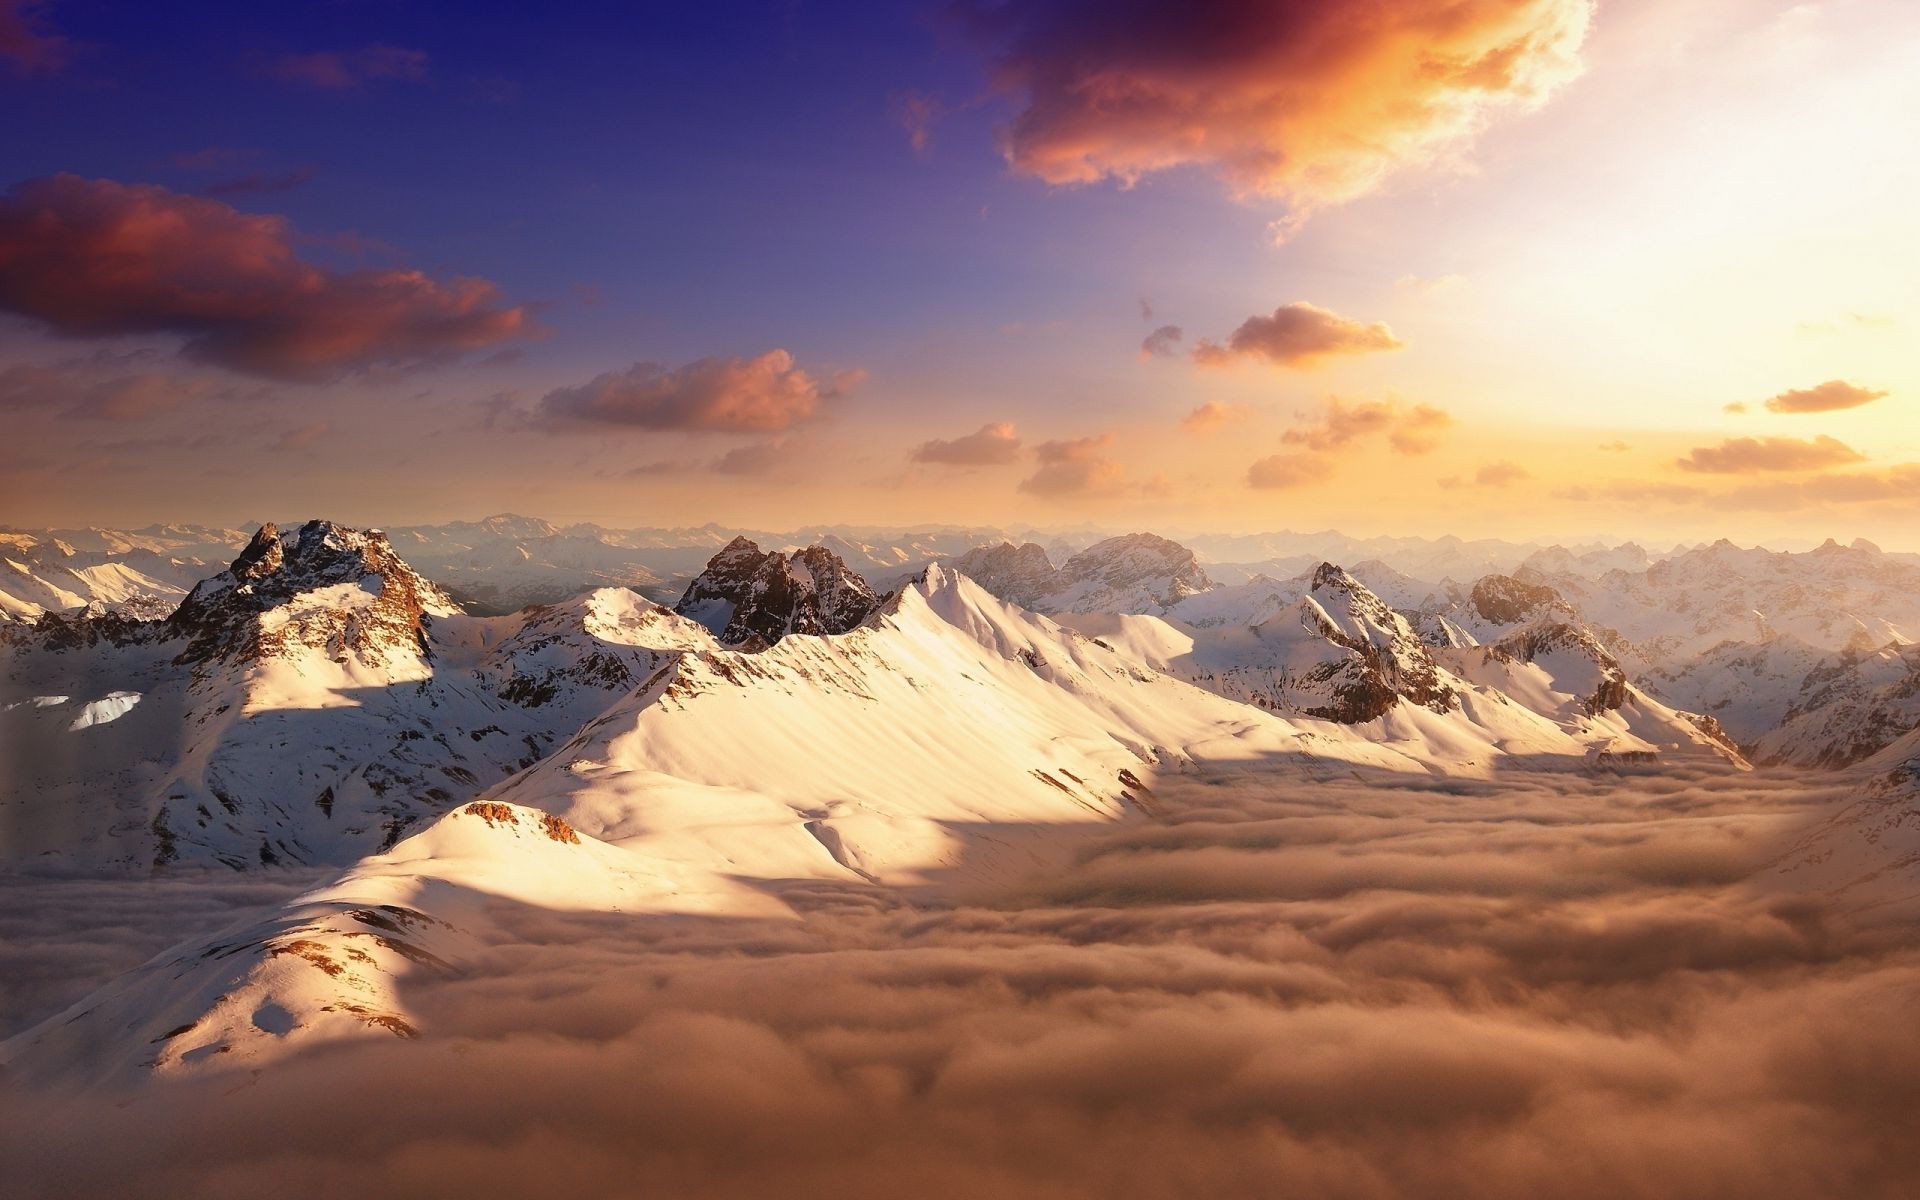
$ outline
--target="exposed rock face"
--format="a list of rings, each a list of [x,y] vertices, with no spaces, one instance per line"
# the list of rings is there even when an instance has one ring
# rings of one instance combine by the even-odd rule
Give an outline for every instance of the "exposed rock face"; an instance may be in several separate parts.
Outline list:
[[[1058,611],[1144,611],[1167,608],[1192,595],[1215,588],[1216,584],[1202,569],[1193,551],[1178,543],[1150,533],[1136,533],[1106,539],[1073,556],[1060,569],[1050,607]]]
[[[1057,572],[1043,547],[1031,542],[1016,546],[1008,541],[993,545],[977,547],[947,564],[952,569],[971,578],[990,593],[1011,603],[1033,610],[1057,584]]]
[[[1494,625],[1511,625],[1530,620],[1548,610],[1567,607],[1553,587],[1525,582],[1512,576],[1490,575],[1479,579],[1473,586],[1470,597],[1472,606],[1480,618]]]
[[[1893,644],[1872,651],[1846,650],[1810,670],[1799,685],[1799,694],[1777,727],[1758,740],[1756,752],[1764,762],[1832,768],[1848,767],[1877,753],[1920,726],[1920,644]]]
[[[1322,563],[1315,571],[1310,592],[1300,607],[1302,627],[1348,653],[1322,662],[1305,673],[1298,682],[1321,697],[1301,707],[1305,714],[1348,724],[1364,722],[1382,716],[1402,700],[1442,713],[1453,710],[1457,699],[1433,658],[1404,618],[1336,564]]]
[[[1627,675],[1616,658],[1586,629],[1576,624],[1541,619],[1489,647],[1489,653],[1506,655],[1520,662],[1532,663],[1551,657],[1560,657],[1562,662],[1552,675],[1563,683],[1577,676],[1582,690],[1581,703],[1588,714],[1597,715],[1618,709],[1627,702],[1630,693]],[[1577,669],[1570,670],[1564,663],[1570,658]]]
[[[978,547],[948,564],[1002,599],[1040,613],[1162,613],[1188,597],[1212,590],[1217,586],[1200,565],[1194,552],[1181,544],[1150,533],[1136,533],[1105,539],[1071,556],[1063,566],[1054,569],[1044,548],[1032,542],[1016,547],[1009,543]]]
[[[324,650],[331,658],[383,659],[393,654],[428,657],[427,619],[461,611],[447,595],[398,558],[382,532],[354,530],[316,519],[285,535],[270,522],[263,525],[226,571],[198,584],[168,620],[169,634],[188,640],[177,661],[184,663],[252,660],[280,656],[298,647]]]
[[[823,547],[813,546],[787,554],[761,551],[756,543],[738,536],[711,559],[703,572],[692,581],[674,610],[714,630],[723,642],[738,645],[759,641],[770,646],[789,634],[839,634],[858,626],[880,603],[871,587],[839,557]]]

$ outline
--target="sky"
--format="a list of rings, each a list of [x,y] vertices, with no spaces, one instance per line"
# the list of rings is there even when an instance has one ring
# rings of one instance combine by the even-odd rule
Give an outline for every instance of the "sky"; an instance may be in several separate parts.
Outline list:
[[[407,525],[510,511],[611,525],[1020,523],[1232,532],[1336,528],[1348,533],[1808,544],[1829,536],[1920,550],[1920,222],[1920,9],[1905,0],[1441,0],[824,4],[596,5],[491,13],[405,0],[175,6],[0,0],[0,480],[0,522],[29,526],[308,518]]]

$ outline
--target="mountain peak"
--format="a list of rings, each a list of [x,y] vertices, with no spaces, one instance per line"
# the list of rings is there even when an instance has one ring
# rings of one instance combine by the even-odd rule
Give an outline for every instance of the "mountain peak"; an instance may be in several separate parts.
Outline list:
[[[880,603],[871,587],[836,554],[822,545],[813,545],[788,553],[761,551],[757,543],[739,535],[717,552],[686,590],[674,610],[709,628],[727,644],[775,643],[788,634],[838,634],[856,627]]]
[[[1331,562],[1323,561],[1314,569],[1311,584],[1312,590],[1335,589],[1349,591],[1368,589],[1342,567]]]
[[[1495,574],[1482,577],[1472,587],[1470,597],[1473,610],[1482,619],[1499,627],[1523,622],[1549,609],[1566,607],[1556,589],[1544,584],[1530,583],[1512,576]]]
[[[323,651],[335,659],[401,652],[409,656],[427,654],[424,619],[459,612],[457,604],[396,556],[384,532],[352,529],[324,520],[310,520],[291,533],[283,533],[272,522],[264,523],[226,571],[198,583],[167,621],[171,631],[190,640],[181,662],[279,657],[303,648]]]
[[[239,555],[234,559],[229,568],[230,574],[243,579],[257,579],[280,569],[284,561],[284,553],[277,526],[270,521],[262,524]]]

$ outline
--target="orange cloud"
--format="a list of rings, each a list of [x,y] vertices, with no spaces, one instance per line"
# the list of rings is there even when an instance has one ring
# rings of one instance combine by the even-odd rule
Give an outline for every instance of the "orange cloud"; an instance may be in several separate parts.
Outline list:
[[[1536,106],[1580,70],[1579,51],[1593,12],[1591,0],[1377,0],[1361,5],[1308,0],[1152,0],[1118,7],[1089,0],[1053,0],[975,12],[978,26],[992,46],[997,86],[1021,98],[1021,109],[1001,137],[1013,169],[1059,186],[1113,180],[1129,185],[1154,172],[1195,165],[1221,176],[1235,194],[1279,197],[1301,212],[1365,195],[1398,167],[1426,162],[1471,137],[1497,110]]]
[[[1859,407],[1890,395],[1887,391],[1869,389],[1835,378],[1812,388],[1787,390],[1767,400],[1765,405],[1769,412],[1788,414],[1825,412]]]
[[[1406,410],[1392,401],[1349,404],[1337,398],[1330,398],[1317,422],[1285,431],[1282,442],[1321,452],[1340,451],[1364,439],[1384,434],[1397,452],[1412,455],[1428,453],[1437,446],[1439,431],[1453,425],[1453,418],[1443,410],[1424,404]]]
[[[1260,490],[1287,490],[1326,481],[1333,475],[1333,463],[1323,456],[1310,453],[1293,452],[1274,455],[1256,461],[1248,468],[1247,481],[1249,486]]]
[[[496,287],[481,279],[455,279],[442,284],[412,270],[332,271],[303,262],[293,250],[293,232],[282,218],[241,213],[227,204],[158,187],[59,175],[19,183],[0,198],[0,309],[27,316],[71,337],[173,332],[185,336],[188,356],[260,376],[325,380],[357,367],[407,364],[501,343],[529,331],[527,309],[502,305]]]
[[[791,462],[785,439],[774,439],[764,442],[750,443],[730,450],[714,461],[711,468],[715,473],[738,476],[763,476],[773,474]]]
[[[1250,410],[1244,405],[1229,404],[1219,401],[1208,401],[1196,407],[1181,422],[1182,428],[1189,432],[1197,433],[1210,432],[1226,425],[1244,420],[1250,415]]]
[[[1277,308],[1271,315],[1249,317],[1222,344],[1203,339],[1191,352],[1195,361],[1206,365],[1221,365],[1242,358],[1260,358],[1285,367],[1308,367],[1332,357],[1396,350],[1403,346],[1385,323],[1362,324],[1306,302],[1297,302]]]
[[[1696,473],[1737,474],[1776,471],[1803,471],[1863,461],[1866,456],[1834,438],[1823,435],[1810,440],[1777,437],[1728,439],[1716,447],[1697,447],[1675,463],[1680,469]]]
[[[1111,491],[1124,483],[1125,473],[1120,464],[1101,453],[1115,441],[1112,433],[1076,439],[1048,441],[1035,448],[1040,464],[1038,470],[1019,485],[1019,491],[1044,497],[1057,498]]]
[[[1399,453],[1417,457],[1431,452],[1438,447],[1441,432],[1455,424],[1449,413],[1431,405],[1419,404],[1400,418],[1398,425],[1389,436],[1389,444]]]
[[[554,422],[613,424],[653,430],[758,433],[782,431],[813,417],[823,401],[836,398],[860,379],[859,373],[843,373],[826,387],[796,365],[788,351],[776,348],[750,359],[709,357],[670,371],[657,363],[641,362],[623,371],[605,373],[582,385],[552,390],[542,401],[542,409]]]
[[[1477,469],[1471,480],[1472,485],[1500,489],[1533,477],[1531,472],[1515,463],[1504,460],[1484,465]],[[1439,480],[1439,486],[1446,489],[1456,489],[1467,485],[1468,481],[1455,476]]]
[[[984,425],[975,433],[952,439],[933,439],[920,444],[910,455],[913,462],[961,466],[990,466],[1011,464],[1018,459],[1022,444],[1012,424],[1003,422]]]

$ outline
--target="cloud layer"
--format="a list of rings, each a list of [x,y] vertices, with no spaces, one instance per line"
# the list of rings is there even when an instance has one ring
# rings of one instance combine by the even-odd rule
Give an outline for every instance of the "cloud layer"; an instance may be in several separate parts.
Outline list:
[[[528,311],[503,304],[495,286],[480,279],[435,280],[410,269],[333,271],[302,260],[295,250],[292,230],[282,218],[241,213],[225,203],[157,187],[58,175],[19,183],[0,198],[0,309],[32,318],[61,334],[80,338],[162,333],[184,336],[188,356],[255,375],[296,380],[327,379],[358,367],[416,363],[507,341],[528,331]]]
[[[1043,442],[1034,449],[1040,465],[1035,472],[1020,483],[1018,491],[1051,499],[1108,492],[1119,488],[1125,481],[1124,467],[1105,453],[1115,440],[1111,433],[1081,438]]]
[[[814,417],[824,401],[836,398],[859,381],[859,373],[844,373],[826,386],[796,364],[788,351],[776,348],[751,358],[715,357],[701,359],[676,369],[645,361],[624,370],[606,373],[580,385],[557,389],[545,395],[541,409],[555,423],[619,425],[652,430],[745,433],[781,432]]]
[[[819,881],[781,887],[791,920],[659,920],[492,905],[509,936],[450,976],[408,975],[403,996],[426,1036],[322,1048],[270,1069],[69,1104],[42,1094],[0,1099],[0,1152],[22,1194],[231,1197],[627,1194],[853,1200],[1294,1195],[1350,1200],[1733,1195],[1769,1200],[1903,1196],[1920,1165],[1910,1128],[1920,1061],[1909,1018],[1920,979],[1920,943],[1909,923],[1867,924],[1782,887],[1767,864],[1786,832],[1828,799],[1799,778],[1671,773],[1657,777],[1370,786],[1254,777],[1156,784],[1169,817],[1101,831],[1041,882],[947,902]],[[9,968],[99,900],[14,890],[0,947]]]
[[[1023,445],[1012,424],[1001,422],[984,425],[974,433],[951,439],[932,439],[922,443],[913,450],[910,457],[914,462],[960,466],[993,466],[1010,464],[1018,460]]]
[[[1778,471],[1804,471],[1864,461],[1864,455],[1830,436],[1822,435],[1810,440],[1781,437],[1727,439],[1717,446],[1695,448],[1675,463],[1679,468],[1688,472],[1717,474],[1742,474]]]
[[[1204,339],[1195,345],[1191,356],[1202,365],[1221,365],[1238,360],[1255,359],[1290,368],[1310,367],[1331,358],[1397,350],[1404,345],[1384,323],[1357,322],[1307,302],[1295,302],[1276,309],[1272,314],[1250,316],[1222,343]]]
[[[1870,389],[1837,379],[1806,389],[1794,389],[1782,392],[1766,401],[1766,407],[1770,412],[1787,414],[1825,412],[1859,407],[1885,397],[1889,392]]]
[[[993,48],[995,83],[1019,98],[1020,110],[1003,134],[1005,154],[1015,170],[1054,184],[1085,184],[1113,178],[1127,185],[1158,171],[1195,166],[1218,174],[1235,194],[1283,197],[1299,212],[1361,196],[1399,167],[1430,161],[1470,137],[1499,109],[1534,106],[1580,71],[1579,51],[1593,10],[1590,0],[1378,0],[1361,6],[1304,0],[1142,0],[1116,5],[1084,0],[1055,0],[992,8],[973,6],[976,27]]]

